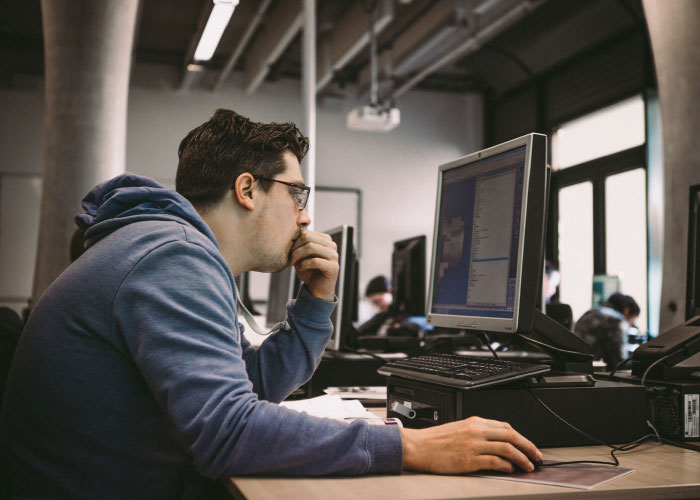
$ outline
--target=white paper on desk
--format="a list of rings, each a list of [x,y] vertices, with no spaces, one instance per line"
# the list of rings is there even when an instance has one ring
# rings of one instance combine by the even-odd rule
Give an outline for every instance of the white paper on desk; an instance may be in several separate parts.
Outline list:
[[[354,386],[350,387],[329,387],[323,390],[326,394],[337,395],[344,399],[353,399],[376,400],[386,400],[387,396],[387,390],[386,386]]]
[[[580,464],[571,464],[553,467],[543,467],[531,473],[517,472],[508,474],[495,472],[488,474],[476,473],[475,476],[506,480],[528,482],[589,490],[600,485],[619,478],[635,471],[633,469],[611,466],[603,466]]]
[[[370,412],[357,400],[343,400],[339,395],[325,395],[314,398],[294,401],[287,401],[280,403],[280,405],[300,412],[305,412],[313,416],[343,420],[347,421],[353,419],[359,418],[364,419],[382,419]]]

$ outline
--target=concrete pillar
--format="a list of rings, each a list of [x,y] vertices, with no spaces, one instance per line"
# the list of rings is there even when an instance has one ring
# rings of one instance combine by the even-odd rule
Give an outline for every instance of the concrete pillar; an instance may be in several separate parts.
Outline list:
[[[101,1],[89,0],[41,0],[44,40],[45,62],[45,156],[39,236],[32,297],[36,300],[69,263],[69,240],[75,228],[73,217],[80,209],[80,200],[95,184],[124,172],[128,84],[138,0]]]
[[[664,228],[663,271],[659,330],[662,334],[669,328],[684,321],[686,284],[689,187],[700,182],[700,84],[700,0],[642,0],[650,36],[658,84],[663,134],[664,168]]]

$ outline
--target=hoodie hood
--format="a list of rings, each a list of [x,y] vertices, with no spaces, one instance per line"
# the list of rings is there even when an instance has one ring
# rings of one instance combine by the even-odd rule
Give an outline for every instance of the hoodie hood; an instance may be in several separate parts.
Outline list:
[[[165,188],[151,179],[131,174],[123,174],[96,186],[82,200],[83,212],[75,216],[75,223],[85,231],[85,244],[86,248],[118,229],[128,224],[150,220],[171,220],[192,226],[205,235],[216,245],[217,243],[214,235],[188,200],[176,192]]]

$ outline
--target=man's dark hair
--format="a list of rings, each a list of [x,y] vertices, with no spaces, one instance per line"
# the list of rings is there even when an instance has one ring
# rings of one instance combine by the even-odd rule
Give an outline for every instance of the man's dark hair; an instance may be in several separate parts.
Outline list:
[[[640,313],[640,308],[634,298],[615,291],[607,300],[604,304],[621,313],[624,313],[625,308],[629,308],[629,313],[633,316],[638,316]]]
[[[219,203],[233,185],[240,174],[248,172],[256,176],[271,178],[284,171],[283,152],[288,150],[295,155],[300,162],[308,151],[309,141],[293,123],[256,123],[228,109],[218,109],[211,119],[189,132],[181,142],[178,150],[179,162],[176,177],[176,190],[193,204],[196,208],[205,210]],[[271,182],[259,180],[261,187],[265,192],[270,188]]]

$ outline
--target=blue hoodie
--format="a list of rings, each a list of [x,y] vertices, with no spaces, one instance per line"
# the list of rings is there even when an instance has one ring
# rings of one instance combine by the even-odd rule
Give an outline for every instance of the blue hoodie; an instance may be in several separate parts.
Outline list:
[[[256,350],[246,340],[237,319],[234,278],[218,250],[214,235],[186,199],[150,180],[125,174],[96,187],[83,201],[84,212],[75,218],[85,231],[87,251],[56,280],[38,302],[25,329],[14,357],[0,419],[0,442],[12,479],[13,494],[26,498],[42,497],[138,499],[195,498],[214,479],[247,474],[304,475],[351,475],[401,471],[402,448],[399,430],[393,426],[370,426],[361,421],[350,424],[303,415],[276,405],[310,377],[318,364],[332,328],[328,318],[335,304],[314,298],[305,288],[287,309],[291,330],[273,334]]]

